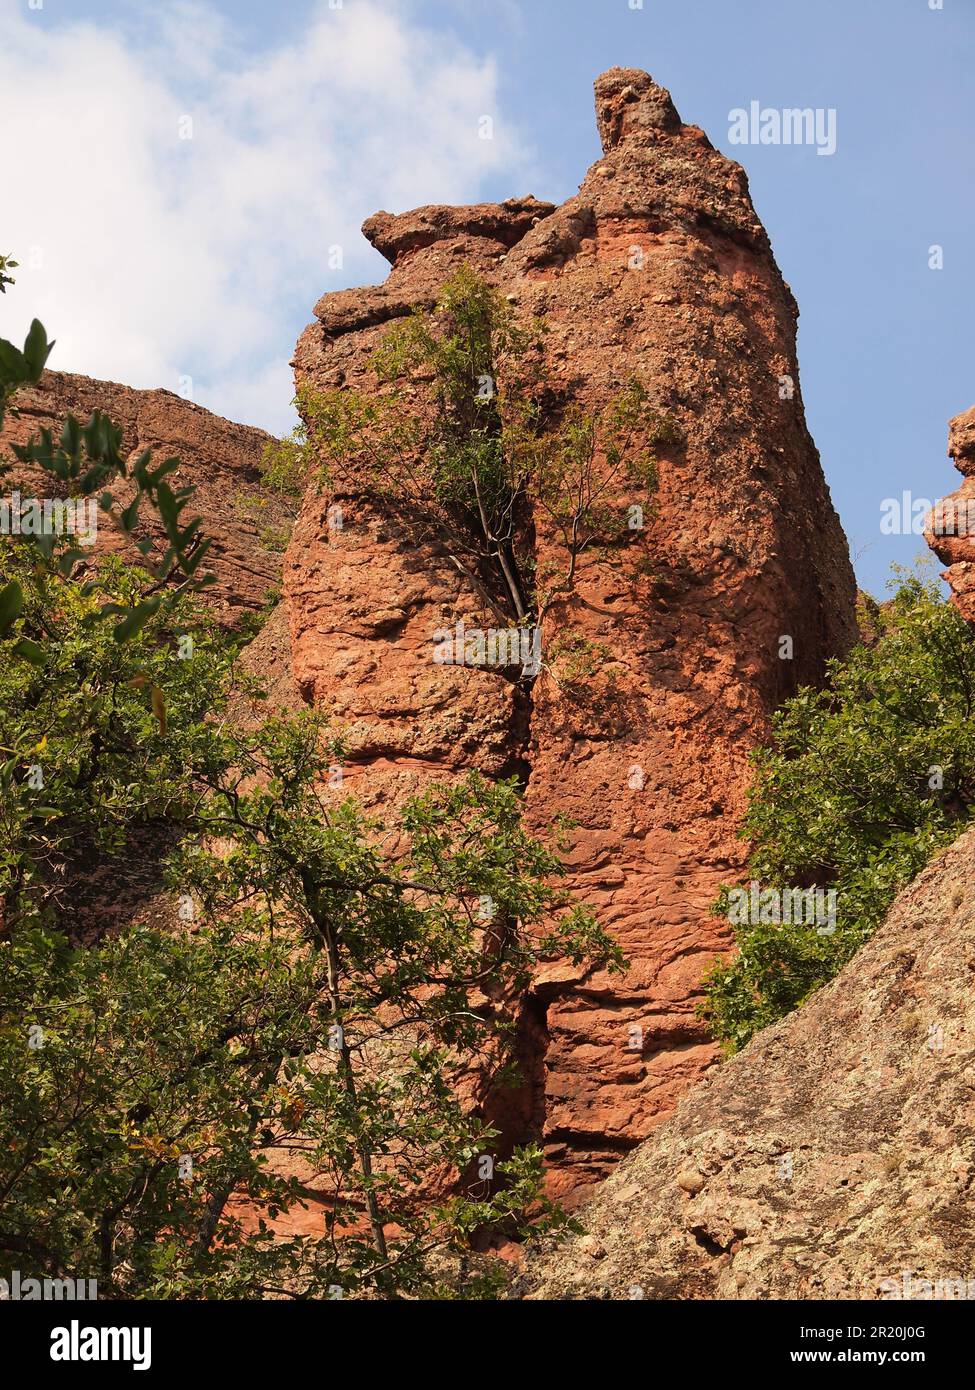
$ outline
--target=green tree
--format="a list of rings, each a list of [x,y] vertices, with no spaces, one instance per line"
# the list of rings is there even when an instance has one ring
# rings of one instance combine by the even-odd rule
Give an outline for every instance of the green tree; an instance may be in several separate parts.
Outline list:
[[[525,1230],[528,1212],[543,1229],[557,1229],[563,1218],[540,1197],[541,1159],[534,1149],[503,1152],[477,1098],[491,1085],[514,1081],[515,1025],[509,1004],[547,954],[593,963],[620,958],[587,911],[570,907],[556,886],[559,858],[523,833],[516,789],[475,779],[416,798],[401,811],[396,828],[410,848],[395,861],[352,801],[331,801],[324,779],[339,752],[316,715],[270,720],[253,732],[193,719],[195,693],[178,688],[170,718],[188,723],[180,745],[187,764],[172,807],[189,833],[170,865],[170,887],[191,910],[192,923],[167,929],[137,925],[85,948],[72,947],[64,930],[71,904],[37,891],[36,839],[23,833],[8,855],[20,905],[0,939],[0,1244],[45,1272],[98,1278],[103,1294],[118,1296],[228,1297],[427,1294],[437,1287],[434,1256],[464,1253],[482,1229]],[[62,794],[79,811],[85,800],[115,828],[155,802],[133,784],[165,797],[170,780],[159,734],[133,699],[116,710],[125,733],[142,732],[134,766],[111,768]],[[276,1236],[273,1221],[308,1204],[308,1176],[327,1199],[316,1234]],[[154,635],[149,627],[124,648],[105,639],[101,655],[114,672],[120,650],[143,670]],[[61,852],[64,817],[50,816],[47,869]],[[59,758],[46,795],[55,798],[66,764]]]
[[[878,927],[896,894],[970,821],[975,803],[975,645],[957,610],[942,601],[936,583],[915,574],[903,576],[891,604],[874,610],[875,644],[855,648],[847,660],[830,663],[826,690],[803,689],[775,714],[771,746],[754,755],[756,774],[742,836],[751,842],[750,879],[776,889],[823,887],[837,890],[837,918],[834,932],[800,924],[750,923],[734,927],[738,954],[710,975],[705,1011],[717,1035],[734,1051],[757,1030],[783,1016],[836,974]],[[723,915],[729,907],[729,890],[725,890],[715,910]]]
[[[205,615],[184,603],[178,631],[159,613],[126,642],[117,642],[108,624],[91,621],[105,602],[127,609],[145,582],[145,574],[110,560],[100,567],[100,595],[84,592],[88,586],[50,575],[34,563],[29,547],[0,547],[0,583],[16,584],[24,599],[15,629],[0,644],[0,918],[6,930],[63,921],[73,893],[72,869],[122,855],[135,828],[168,821],[177,824],[195,799],[189,772],[206,758],[213,736],[209,726],[216,690],[227,687],[234,678],[236,647],[216,643]],[[17,659],[28,641],[35,648],[31,660]]]
[[[368,821],[352,801],[336,802],[322,783],[339,750],[325,742],[318,716],[268,722],[253,738],[233,738],[232,780],[220,779],[200,813],[202,825],[223,843],[219,855],[189,843],[174,866],[174,882],[193,885],[204,922],[224,923],[246,913],[253,929],[291,942],[290,959],[306,968],[310,1030],[301,1053],[284,1067],[290,1107],[300,1116],[300,1131],[284,1141],[335,1198],[323,1219],[332,1254],[327,1278],[345,1289],[416,1292],[430,1283],[425,1256],[444,1247],[461,1251],[477,1230],[518,1218],[512,1229],[524,1229],[524,1210],[535,1203],[544,1226],[559,1222],[558,1214],[540,1199],[540,1156],[537,1151],[496,1152],[497,1135],[471,1098],[517,1082],[515,1002],[543,957],[617,966],[622,958],[587,910],[575,905],[555,886],[562,871],[558,855],[524,833],[515,783],[489,784],[476,775],[410,800],[387,830],[409,847],[394,861],[384,849],[380,825]],[[487,1160],[496,1177],[444,1203],[431,1202],[432,1193]]]
[[[239,641],[218,636],[198,606],[200,525],[181,519],[192,490],[169,491],[173,459],[153,468],[148,454],[126,468],[116,427],[98,414],[83,428],[69,417],[59,444],[46,432],[16,453],[73,495],[94,496],[111,479],[123,480],[133,496],[124,508],[102,492],[98,503],[132,540],[141,564],[91,560],[57,531],[15,536],[0,552],[0,719],[3,845],[0,865],[0,1246],[36,1272],[98,1278],[103,1296],[168,1297],[424,1295],[439,1285],[434,1261],[446,1251],[461,1263],[484,1228],[559,1227],[564,1218],[542,1198],[538,1150],[499,1150],[484,1098],[515,1079],[514,1003],[545,956],[618,967],[621,956],[588,913],[558,889],[559,855],[525,834],[514,784],[490,785],[476,777],[412,800],[391,827],[376,825],[325,787],[340,749],[316,714],[236,728],[227,715]],[[96,861],[124,874],[139,830],[183,837],[167,869],[180,914],[166,926],[104,920],[95,943],[81,946],[71,932],[77,890]],[[8,408],[18,386],[39,379],[50,345],[36,321],[22,351],[0,343],[0,405]],[[319,1228],[303,1238],[279,1236],[273,1222],[308,1202],[307,1177],[329,1196]],[[164,537],[161,553],[139,528],[139,503],[155,508]],[[382,836],[392,828],[401,848],[394,857]]]
[[[657,481],[657,449],[680,444],[677,423],[654,407],[638,381],[629,381],[603,409],[591,413],[561,400],[545,376],[545,322],[519,323],[510,303],[465,266],[445,283],[433,312],[418,310],[388,331],[372,360],[383,389],[370,395],[347,389],[319,392],[305,386],[296,400],[305,422],[284,454],[294,469],[295,452],[314,461],[332,490],[365,490],[415,540],[437,544],[501,623],[540,624],[552,603],[574,591],[578,559],[588,548],[619,543],[635,532],[628,527],[632,505],[649,510]],[[540,513],[548,517],[565,553],[549,574],[536,574],[533,550],[533,519]]]

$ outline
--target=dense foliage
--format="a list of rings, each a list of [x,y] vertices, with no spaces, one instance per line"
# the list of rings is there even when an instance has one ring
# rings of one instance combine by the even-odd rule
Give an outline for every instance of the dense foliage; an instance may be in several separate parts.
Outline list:
[[[268,720],[247,733],[224,718],[236,651],[199,632],[191,650],[155,616],[124,645],[86,618],[98,600],[67,579],[39,587],[30,566],[21,568],[25,613],[0,647],[0,734],[5,748],[0,993],[0,1245],[49,1271],[98,1278],[103,1293],[167,1296],[421,1292],[430,1287],[429,1254],[464,1247],[480,1229],[540,1214],[538,1153],[501,1154],[481,1106],[460,1104],[464,1079],[476,1070],[481,1094],[510,1073],[515,1036],[508,1004],[545,953],[602,960],[615,954],[588,913],[567,907],[555,887],[559,858],[523,833],[516,789],[478,781],[433,791],[405,806],[395,827],[411,844],[405,858],[390,859],[381,832],[327,783],[340,752],[316,716]],[[163,928],[136,923],[86,946],[72,942],[73,902],[95,857],[108,861],[122,883],[135,830],[153,824],[182,827],[184,842],[169,864],[168,883],[180,919]],[[268,1223],[306,1201],[305,1182],[328,1195],[316,1237],[281,1239]],[[21,625],[57,617],[40,664],[13,658]],[[115,565],[101,582],[121,598],[138,579]],[[417,1198],[435,1186],[452,1179],[456,1196],[439,1204]],[[150,695],[165,690],[164,717]]]
[[[801,691],[775,715],[772,744],[755,755],[756,776],[743,836],[751,842],[750,877],[765,889],[820,886],[837,890],[836,930],[752,920],[735,926],[738,956],[716,968],[708,981],[707,1013],[718,1035],[736,1050],[756,1031],[784,1015],[837,973],[880,923],[896,893],[972,818],[975,803],[975,644],[957,611],[942,600],[936,584],[915,574],[904,576],[890,605],[874,608],[875,644],[857,646],[846,661],[831,662],[827,689]],[[730,894],[724,892],[717,911],[727,912]]]
[[[429,1257],[444,1250],[462,1253],[485,1228],[522,1229],[528,1208],[542,1228],[558,1226],[560,1215],[539,1198],[540,1156],[534,1149],[501,1154],[483,1110],[459,1099],[475,1068],[481,1086],[510,1072],[515,1035],[506,1004],[544,952],[602,959],[607,945],[587,913],[569,909],[534,939],[530,927],[561,902],[545,881],[558,872],[557,858],[522,833],[514,788],[477,782],[430,793],[405,807],[398,825],[412,840],[407,859],[389,862],[378,834],[346,800],[330,801],[322,776],[336,754],[314,717],[269,722],[251,734],[213,734],[197,772],[212,789],[189,820],[208,840],[191,833],[169,867],[169,887],[188,908],[186,924],[162,929],[136,924],[87,947],[72,948],[59,915],[5,932],[0,1003],[0,1247],[19,1252],[45,1271],[97,1278],[102,1294],[173,1297],[345,1296],[429,1293],[436,1286]],[[275,1234],[274,1219],[311,1207],[304,1236]]]
[[[82,426],[69,417],[60,445],[44,434],[17,453],[69,496],[89,496],[117,477],[133,497],[123,509],[105,494],[99,505],[132,541],[136,565],[80,552],[71,534],[7,535],[0,550],[0,1246],[24,1274],[97,1278],[102,1297],[429,1296],[448,1275],[453,1293],[483,1293],[483,1276],[466,1274],[472,1244],[493,1229],[558,1228],[564,1218],[541,1197],[541,1154],[500,1137],[490,1122],[498,1089],[517,1083],[515,1001],[543,956],[615,965],[620,957],[588,911],[571,907],[559,887],[558,829],[548,848],[523,832],[517,788],[474,778],[418,796],[381,826],[366,819],[331,777],[343,753],[319,715],[261,718],[261,693],[238,673],[239,639],[215,632],[198,605],[199,523],[181,519],[193,490],[171,493],[164,480],[176,461],[123,463],[119,433],[103,415]],[[37,323],[24,349],[0,345],[4,409],[19,385],[38,380],[50,346]],[[94,940],[78,940],[76,910],[96,865],[110,885]],[[158,893],[121,912],[138,852],[159,872]],[[243,723],[228,714],[231,693],[246,696]]]

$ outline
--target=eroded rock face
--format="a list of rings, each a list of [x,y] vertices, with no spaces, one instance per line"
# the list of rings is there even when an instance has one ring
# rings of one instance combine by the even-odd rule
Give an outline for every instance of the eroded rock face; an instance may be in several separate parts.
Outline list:
[[[586,1232],[558,1250],[530,1251],[514,1292],[528,1298],[790,1299],[971,1297],[975,1235],[970,1196],[975,1170],[972,1118],[973,1065],[975,1061],[975,897],[972,890],[975,831],[968,831],[899,896],[882,928],[834,980],[788,1017],[762,1032],[739,1054],[701,1082],[653,1136],[623,1162],[579,1214]]]
[[[298,385],[379,389],[369,361],[390,320],[433,302],[446,278],[465,262],[498,287],[521,315],[545,318],[547,363],[560,398],[597,412],[636,376],[684,438],[658,448],[660,481],[654,511],[626,549],[585,555],[573,594],[547,614],[541,641],[544,661],[567,635],[598,653],[597,669],[573,692],[543,671],[528,691],[490,670],[434,664],[433,632],[462,620],[469,629],[493,626],[475,593],[435,547],[407,543],[383,509],[357,494],[307,494],[285,565],[295,673],[305,698],[332,710],[352,749],[345,788],[379,808],[435,778],[468,770],[523,777],[528,817],[539,831],[560,811],[576,821],[569,858],[571,888],[619,939],[631,963],[626,976],[583,975],[562,964],[544,970],[523,1007],[528,1087],[517,1137],[543,1139],[556,1192],[569,1196],[603,1174],[671,1112],[679,1096],[713,1064],[718,1053],[695,1014],[702,974],[728,939],[708,908],[719,886],[741,870],[744,848],[736,838],[749,777],[746,754],[764,736],[770,711],[799,684],[818,681],[826,656],[843,652],[855,639],[853,578],[844,541],[804,419],[795,354],[796,305],[777,268],[740,167],[716,152],[702,131],[682,123],[667,92],[640,71],[614,69],[596,82],[596,110],[604,152],[574,197],[557,209],[529,198],[492,206],[376,214],[363,230],[393,263],[384,285],[324,295],[295,352]],[[540,568],[559,553],[560,540],[543,514],[535,515],[533,544]],[[341,506],[341,528],[328,523],[335,502]]]
[[[975,406],[950,421],[948,453],[963,476],[961,487],[937,504],[927,522],[924,538],[947,568],[944,575],[952,590],[952,600],[966,621],[975,623]]]
[[[198,490],[186,515],[200,515],[203,534],[213,541],[205,566],[215,574],[217,582],[207,593],[207,603],[220,622],[233,625],[243,614],[264,608],[269,592],[279,587],[283,549],[293,507],[261,483],[260,458],[270,436],[258,429],[232,423],[166,390],[139,390],[74,374],[48,371],[37,386],[22,389],[14,399],[20,416],[8,414],[0,438],[0,450],[7,443],[23,444],[42,427],[49,428],[58,439],[67,413],[73,413],[83,425],[95,409],[106,413],[123,432],[123,453],[128,459],[151,447],[157,463],[170,456],[179,456],[182,466],[167,479],[173,487],[195,484]],[[15,465],[4,487],[20,490],[22,498],[50,495],[51,479],[41,471]],[[134,562],[138,555],[102,515],[92,555],[111,550]],[[123,485],[112,489],[122,503],[128,499]]]

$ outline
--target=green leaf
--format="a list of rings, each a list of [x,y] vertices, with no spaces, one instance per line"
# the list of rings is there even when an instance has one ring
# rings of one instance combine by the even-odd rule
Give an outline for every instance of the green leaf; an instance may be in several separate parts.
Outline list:
[[[39,380],[54,344],[48,342],[46,332],[41,323],[35,318],[32,322],[25,342],[23,355],[31,373],[30,379],[35,382]]]
[[[68,454],[72,456],[77,455],[80,449],[81,437],[80,426],[74,414],[68,414],[65,420],[60,439],[61,448]]]
[[[157,491],[157,503],[160,514],[170,536],[178,523],[178,512],[175,497],[167,484],[159,483]]]
[[[11,380],[20,383],[30,379],[30,368],[22,353],[8,340],[0,339],[0,365]]]
[[[33,664],[43,666],[46,662],[46,656],[44,651],[37,643],[30,639],[22,638],[13,647],[12,654]]]
[[[176,457],[170,457],[165,460],[152,471],[150,479],[153,485],[157,484],[166,476],[179,468],[181,464],[181,460]]]
[[[158,611],[161,601],[158,597],[137,605],[128,616],[113,629],[113,636],[116,642],[123,643],[139,633],[151,617]]]
[[[24,601],[21,587],[17,580],[11,580],[0,592],[0,635],[4,635],[10,627],[22,613]]]

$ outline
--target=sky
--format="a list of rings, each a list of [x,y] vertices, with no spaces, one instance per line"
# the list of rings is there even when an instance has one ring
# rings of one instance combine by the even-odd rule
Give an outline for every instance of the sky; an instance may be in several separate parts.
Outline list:
[[[290,355],[322,292],[382,280],[388,267],[357,230],[368,215],[431,203],[485,201],[530,193],[557,202],[573,194],[599,151],[592,106],[592,79],[611,65],[642,67],[670,91],[681,114],[747,170],[754,202],[800,307],[799,360],[807,415],[863,587],[882,597],[892,562],[907,563],[926,548],[917,535],[881,532],[885,498],[934,499],[955,488],[957,475],[946,455],[947,419],[975,403],[971,342],[975,310],[975,86],[975,0],[551,0],[101,0],[0,0],[0,248],[20,261],[17,286],[0,301],[0,335],[20,339],[35,314],[58,341],[50,365],[137,386],[173,389],[232,419],[284,434],[293,424]],[[835,111],[836,153],[822,157],[812,145],[732,144],[731,112],[752,104]]]

